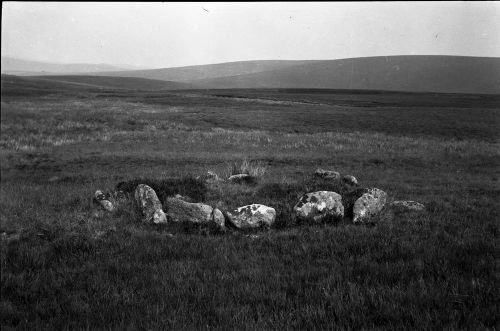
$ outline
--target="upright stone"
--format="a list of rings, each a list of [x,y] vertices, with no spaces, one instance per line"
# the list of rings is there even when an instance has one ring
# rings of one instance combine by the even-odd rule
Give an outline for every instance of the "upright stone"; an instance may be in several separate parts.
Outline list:
[[[161,223],[166,223],[167,219],[165,214],[162,208],[162,205],[157,196],[155,191],[147,185],[143,184],[139,184],[136,189],[134,196],[137,204],[142,214],[142,220],[147,223],[151,222],[156,224]]]
[[[375,216],[378,216],[384,207],[387,199],[387,194],[383,191],[379,189],[375,188],[371,188],[358,199],[355,201],[353,209],[353,223],[366,223],[373,222]]]

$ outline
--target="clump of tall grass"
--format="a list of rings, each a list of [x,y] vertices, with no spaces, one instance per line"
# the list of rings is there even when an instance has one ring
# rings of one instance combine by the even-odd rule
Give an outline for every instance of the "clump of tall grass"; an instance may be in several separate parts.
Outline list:
[[[253,177],[261,177],[265,174],[267,169],[264,163],[260,161],[251,161],[244,159],[239,162],[233,162],[228,165],[226,170],[223,174],[227,177],[238,174],[247,174]]]

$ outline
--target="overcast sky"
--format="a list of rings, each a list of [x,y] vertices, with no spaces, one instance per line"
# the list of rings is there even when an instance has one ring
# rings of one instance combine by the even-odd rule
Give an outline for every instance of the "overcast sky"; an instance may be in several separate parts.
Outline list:
[[[467,2],[327,3],[104,3],[3,2],[2,29],[2,55],[28,59],[62,63],[103,63],[119,65],[127,64],[154,68],[248,60],[271,59],[332,59],[384,55],[429,54],[500,57],[500,3],[488,2]]]

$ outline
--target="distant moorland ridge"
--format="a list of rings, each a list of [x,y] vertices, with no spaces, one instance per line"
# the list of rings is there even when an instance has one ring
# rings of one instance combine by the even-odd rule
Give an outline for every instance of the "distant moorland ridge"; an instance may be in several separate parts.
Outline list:
[[[422,92],[500,94],[500,58],[426,55],[410,55],[408,56],[385,56],[329,60],[313,60],[303,61],[281,60],[244,61],[170,68],[139,70],[120,70],[112,69],[94,70],[79,74],[113,77],[131,77],[185,83],[175,87],[186,88],[219,89],[236,88],[311,88],[334,89],[375,90]],[[17,72],[8,72],[2,67],[2,72],[17,75],[27,75]],[[43,75],[51,75],[44,71]],[[60,72],[56,75],[65,75]]]

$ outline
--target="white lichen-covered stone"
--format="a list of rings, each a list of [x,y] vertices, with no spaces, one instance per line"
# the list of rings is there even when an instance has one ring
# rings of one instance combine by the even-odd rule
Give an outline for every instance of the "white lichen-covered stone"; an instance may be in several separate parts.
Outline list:
[[[375,188],[370,188],[354,203],[353,212],[353,223],[361,223],[370,222],[374,221],[373,217],[379,215],[385,205],[387,198],[387,194],[383,191],[379,189]]]
[[[338,193],[330,191],[318,191],[305,194],[294,207],[294,211],[298,219],[306,221],[320,222],[323,221],[341,219],[344,215],[344,207],[342,203],[342,198]]]
[[[105,210],[111,212],[115,209],[114,208],[113,204],[109,199],[102,191],[98,190],[97,190],[94,195],[94,198],[97,203]]]
[[[252,204],[250,205],[242,206],[231,212],[227,212],[228,219],[236,228],[241,229],[249,229],[261,227],[269,227],[273,225],[275,221],[276,217],[276,211],[274,208],[259,204]]]
[[[143,222],[151,222],[156,224],[161,223],[167,223],[167,218],[163,210],[162,205],[157,196],[155,191],[147,185],[143,184],[139,184],[136,189],[134,194],[135,200],[142,214],[142,218]]]

